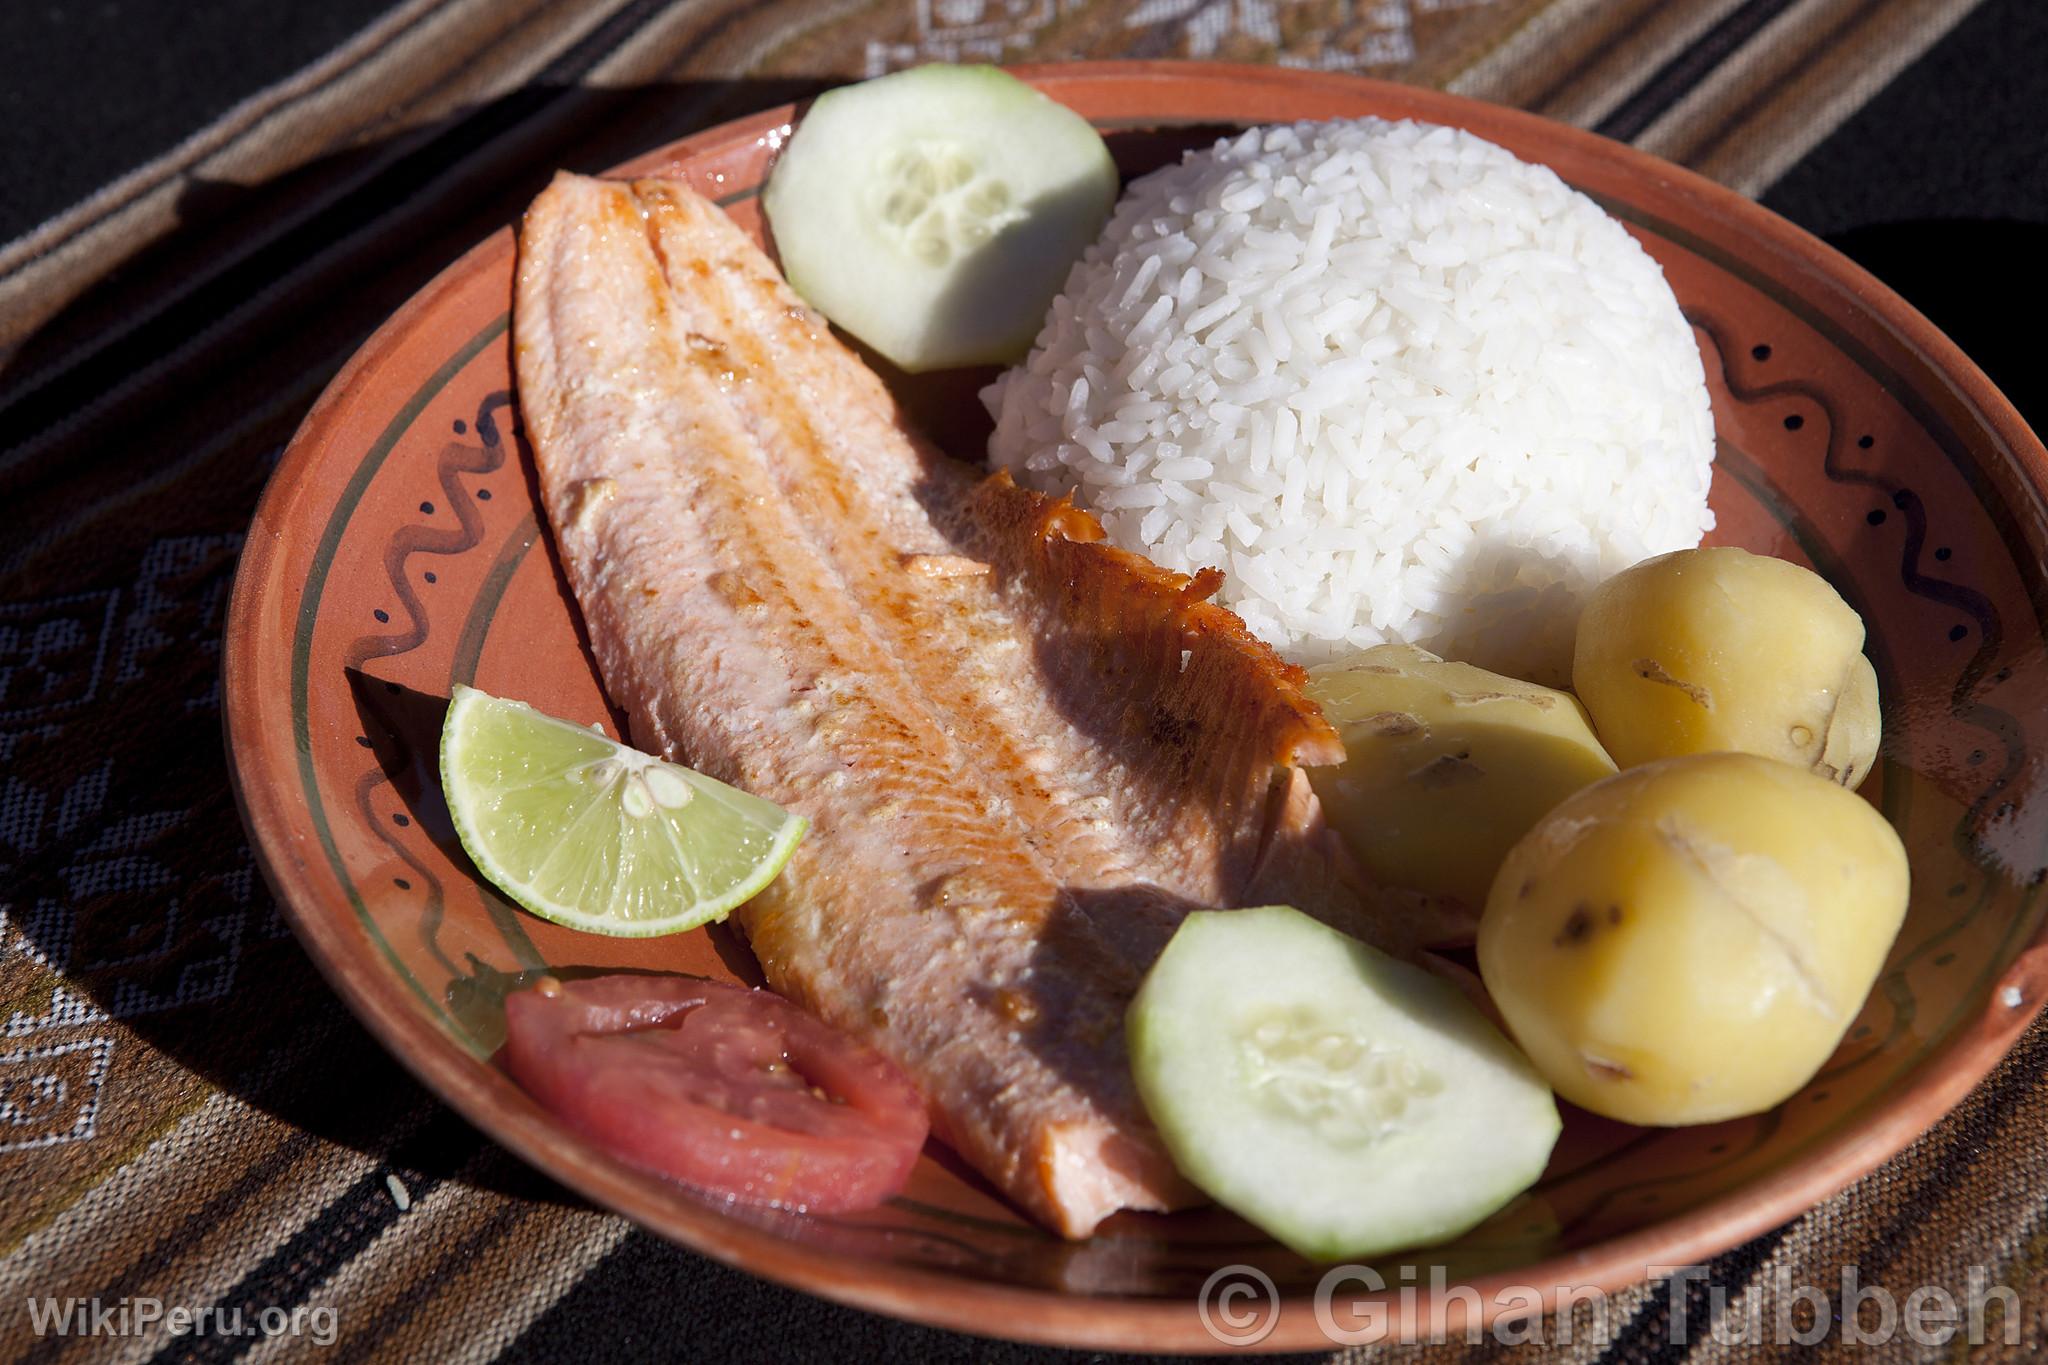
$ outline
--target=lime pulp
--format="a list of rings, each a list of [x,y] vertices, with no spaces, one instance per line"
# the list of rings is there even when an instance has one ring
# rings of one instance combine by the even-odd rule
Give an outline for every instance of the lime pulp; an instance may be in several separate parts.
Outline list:
[[[807,828],[807,821],[768,801],[530,707],[457,684],[444,724],[440,757],[444,793],[461,844],[484,876],[510,898],[536,915],[570,927],[619,936],[652,936],[679,932],[721,919],[767,886],[784,867]]]

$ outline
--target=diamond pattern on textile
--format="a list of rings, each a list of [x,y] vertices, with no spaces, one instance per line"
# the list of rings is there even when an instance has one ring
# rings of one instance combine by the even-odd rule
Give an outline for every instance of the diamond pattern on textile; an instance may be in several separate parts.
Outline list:
[[[95,1132],[102,1087],[114,1046],[109,1038],[92,1038],[53,1046],[0,1053],[0,1152],[42,1147],[92,1138]]]
[[[83,707],[97,696],[120,593],[111,590],[72,594],[19,603],[0,603],[0,723],[30,720]]]

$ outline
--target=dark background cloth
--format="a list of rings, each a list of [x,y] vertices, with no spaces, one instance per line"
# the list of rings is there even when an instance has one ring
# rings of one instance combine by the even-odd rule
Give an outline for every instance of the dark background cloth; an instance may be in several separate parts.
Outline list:
[[[2048,5],[2038,0],[1987,0],[1761,193],[1765,204],[1833,242],[1914,301],[1980,362],[2038,428],[2048,421],[2037,336],[2048,222]],[[319,57],[392,8],[365,0],[47,3],[0,5],[0,242],[12,239],[170,149],[241,101]],[[182,1032],[167,1025],[148,1035],[191,1071],[311,1139],[280,1151],[361,1153],[369,1159],[318,1215],[235,1280],[222,1302],[292,1303],[395,1223],[385,1177],[399,1176],[415,1203],[446,1187],[535,1206],[578,1202],[505,1156],[432,1101],[352,1022],[274,919],[254,912],[235,1012]],[[634,1230],[574,1272],[543,1260],[511,1272],[570,1284],[542,1313],[501,1342],[480,1322],[478,1340],[519,1359],[964,1360],[1080,1359],[892,1322],[783,1291]],[[200,518],[196,567],[149,570],[194,601],[177,637],[198,642],[148,705],[105,720],[109,733],[158,727],[151,739],[174,746],[150,781],[165,800],[204,812],[179,875],[200,878],[240,842],[219,769],[205,695],[214,664],[206,653],[235,546]],[[2041,1093],[2048,1046],[2038,1029],[1967,1107],[1932,1137],[1942,1163],[1915,1198],[1954,1199],[1988,1178],[1984,1157],[2007,1118]],[[370,324],[460,246],[454,241],[399,264],[390,250],[352,298],[335,279],[333,334],[292,354],[293,364],[334,366]],[[573,50],[524,92],[446,126],[416,153],[446,167],[579,78]],[[1601,1359],[1673,1359],[1655,1299],[1638,1303]],[[0,486],[0,503],[32,511],[8,536],[42,537],[61,503],[47,474]],[[1738,1290],[1789,1236],[1781,1228],[1712,1262],[1712,1283]],[[0,406],[0,449],[72,418],[65,404]],[[265,470],[256,456],[223,475],[224,499],[250,506]],[[96,462],[122,459],[129,447],[113,441],[78,452],[63,472],[92,487]],[[776,102],[805,87],[801,81],[731,91],[729,114]],[[271,456],[310,396],[302,392],[256,427]],[[634,149],[632,128],[577,144],[588,165]],[[1731,9],[1728,22],[1759,26],[1785,6],[1756,0]],[[90,548],[64,551],[65,572],[94,587]],[[186,1343],[171,1358],[212,1359],[231,1350],[219,1340]],[[375,1359],[384,1352],[374,1331],[351,1340],[346,1356]],[[26,859],[7,873],[57,882],[50,863]],[[251,293],[290,263],[272,260],[236,288]],[[426,1281],[379,1292],[432,1298],[440,1286]],[[139,420],[122,429],[130,446],[153,430]],[[34,1242],[9,1244],[17,1257],[45,1255]],[[625,5],[618,12],[639,23],[653,7]],[[151,761],[147,743],[127,746],[134,764]],[[261,361],[229,351],[258,378]],[[44,574],[34,593],[63,591]]]
[[[1905,296],[1961,346],[2017,406],[2037,432],[2048,426],[2048,388],[2036,326],[2030,320],[2048,300],[2048,118],[2048,5],[2034,0],[1994,0],[1969,17],[1766,191],[1762,203],[1825,239]]]
[[[10,239],[169,149],[247,96],[305,66],[390,8],[390,0],[100,0],[16,0],[0,7],[0,242]]]

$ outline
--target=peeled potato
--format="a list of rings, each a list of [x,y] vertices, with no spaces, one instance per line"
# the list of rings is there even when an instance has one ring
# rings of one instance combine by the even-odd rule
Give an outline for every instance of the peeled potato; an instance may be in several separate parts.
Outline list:
[[[1589,598],[1578,625],[1572,683],[1607,750],[1623,768],[1683,754],[1738,750],[1795,763],[1850,788],[1860,785],[1875,760],[1879,737],[1876,675],[1863,651],[1864,622],[1826,581],[1801,566],[1730,546],[1676,552],[1642,562],[1608,580]]]
[[[1361,864],[1382,883],[1455,898],[1476,911],[1483,906],[1497,866],[1510,848],[1550,809],[1573,792],[1616,771],[1571,695],[1437,657],[1411,645],[1382,645],[1312,671],[1308,689],[1343,735],[1348,757],[1342,765],[1308,770],[1326,812]]]
[[[1580,792],[1553,811],[1505,858],[1478,931],[1481,974],[1511,1032],[1559,1094],[1591,1111],[1630,1123],[1669,1125],[1711,1122],[1768,1109],[1799,1089],[1828,1058],[1861,1008],[1903,920],[1909,884],[1906,854],[1893,828],[1864,800],[1811,772],[1754,755],[1723,753],[1676,758],[1632,769]]]
[[[1874,667],[1868,657],[1859,653],[1853,662],[1848,682],[1840,697],[1826,733],[1821,760],[1814,765],[1814,771],[1852,790],[1860,786],[1874,762],[1881,737],[1881,720],[1878,687]]]

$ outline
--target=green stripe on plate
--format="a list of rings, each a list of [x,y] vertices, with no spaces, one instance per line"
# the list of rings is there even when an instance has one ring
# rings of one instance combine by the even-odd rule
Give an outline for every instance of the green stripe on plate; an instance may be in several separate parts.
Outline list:
[[[324,808],[312,757],[308,706],[312,640],[327,579],[350,518],[389,455],[431,401],[480,353],[509,329],[509,311],[491,322],[427,378],[389,422],[353,472],[328,520],[303,586],[291,661],[291,710],[300,779],[314,825],[332,871],[346,891],[361,926],[411,990],[444,1025],[459,1034],[445,1008],[426,991],[391,946],[367,908],[340,855]]]

